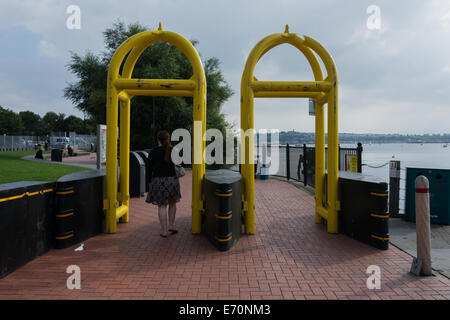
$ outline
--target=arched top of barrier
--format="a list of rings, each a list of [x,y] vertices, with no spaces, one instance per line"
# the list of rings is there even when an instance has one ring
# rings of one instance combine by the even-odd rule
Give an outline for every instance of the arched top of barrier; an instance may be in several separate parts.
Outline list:
[[[206,79],[202,63],[199,55],[192,43],[178,33],[163,30],[160,23],[158,30],[145,31],[137,34],[124,41],[116,51],[111,60],[108,75],[108,82],[113,84],[119,91],[124,89],[128,92],[122,92],[119,96],[122,100],[129,98],[128,94],[131,96],[140,94],[145,95],[145,91],[157,90],[160,95],[177,95],[192,96],[194,90],[202,91],[206,90]],[[176,47],[185,55],[192,65],[193,70],[193,74],[191,78],[186,80],[152,79],[131,79],[136,62],[144,51],[156,42],[166,42]],[[120,74],[120,68],[123,64],[122,72]]]
[[[322,69],[316,57],[315,53],[320,57],[327,71],[327,79],[335,86],[337,82],[337,74],[335,64],[333,58],[321,44],[312,38],[305,36],[301,37],[294,33],[290,33],[288,25],[287,24],[284,33],[280,33],[269,35],[258,42],[249,55],[245,67],[242,78],[242,86],[247,85],[254,80],[254,69],[259,60],[271,49],[282,44],[289,44],[295,47],[303,53],[312,68],[313,74],[316,81],[323,81],[323,74]]]

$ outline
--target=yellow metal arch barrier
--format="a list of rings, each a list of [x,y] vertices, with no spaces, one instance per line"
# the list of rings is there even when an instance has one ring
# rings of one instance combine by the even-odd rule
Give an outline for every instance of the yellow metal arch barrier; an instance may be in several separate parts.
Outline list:
[[[285,32],[270,35],[261,40],[252,50],[247,60],[241,82],[241,151],[242,172],[244,183],[244,196],[245,230],[247,234],[255,234],[255,197],[254,164],[254,98],[289,97],[312,98],[316,103],[316,115],[315,122],[316,134],[315,183],[316,223],[321,223],[324,218],[327,222],[327,229],[329,233],[338,233],[338,212],[339,208],[338,195],[338,81],[336,68],[332,57],[324,47],[317,41],[307,36],[302,37],[290,32],[287,25]],[[258,81],[253,75],[256,64],[266,52],[275,47],[286,43],[292,45],[303,53],[311,66],[316,81],[291,82],[281,81]],[[328,103],[328,151],[327,200],[324,193],[325,175],[325,132],[324,103]],[[321,58],[327,73],[327,78],[323,80],[323,73],[315,54]]]
[[[194,156],[192,168],[192,233],[201,233],[201,210],[203,209],[202,182],[205,172],[205,165],[203,157],[205,146],[203,139],[206,129],[206,79],[202,63],[198,53],[192,44],[187,39],[176,33],[162,30],[161,23],[158,30],[142,32],[127,39],[117,50],[111,60],[108,72],[107,87],[107,144],[106,167],[106,198],[104,202],[104,208],[106,212],[105,233],[115,233],[117,218],[122,222],[129,222],[129,164],[130,142],[130,101],[135,96],[182,96],[193,97],[194,142]],[[193,70],[193,76],[186,80],[148,79],[135,79],[131,78],[134,67],[138,59],[145,49],[155,43],[161,41],[168,42],[182,51],[191,63]],[[120,165],[119,193],[117,189],[117,152],[119,100],[120,104]],[[201,126],[195,125],[201,122]],[[196,146],[202,146],[200,150]],[[122,73],[120,70],[123,64]]]

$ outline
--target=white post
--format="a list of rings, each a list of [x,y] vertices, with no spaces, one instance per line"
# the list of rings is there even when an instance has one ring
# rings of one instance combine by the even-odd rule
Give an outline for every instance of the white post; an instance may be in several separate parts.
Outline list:
[[[422,263],[421,275],[428,276],[432,275],[431,258],[431,241],[430,218],[429,188],[429,181],[425,176],[421,175],[415,179],[415,195],[416,217],[417,248],[417,257]]]

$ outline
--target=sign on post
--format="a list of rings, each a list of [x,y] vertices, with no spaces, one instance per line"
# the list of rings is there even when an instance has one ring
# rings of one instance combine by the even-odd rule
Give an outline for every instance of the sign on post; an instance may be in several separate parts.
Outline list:
[[[350,171],[353,172],[357,173],[358,171],[357,160],[358,160],[357,156],[353,155],[351,156],[350,157]]]
[[[391,159],[389,169],[389,177],[392,178],[396,178],[400,179],[400,161],[392,161]]]
[[[315,116],[315,101],[311,98],[309,98],[309,115],[311,116]]]
[[[106,140],[107,126],[105,125],[97,125],[97,169],[101,169],[102,165],[102,164],[106,163]]]

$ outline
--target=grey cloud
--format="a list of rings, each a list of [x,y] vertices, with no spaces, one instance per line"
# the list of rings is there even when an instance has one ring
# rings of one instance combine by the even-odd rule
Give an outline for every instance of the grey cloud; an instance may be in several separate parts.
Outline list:
[[[71,50],[83,54],[88,49],[96,53],[103,50],[102,31],[119,18],[126,22],[138,21],[154,29],[161,20],[164,28],[177,32],[189,39],[199,39],[199,50],[204,57],[216,56],[220,59],[224,73],[236,94],[224,105],[224,111],[233,120],[239,119],[239,101],[240,79],[246,57],[254,45],[265,36],[283,31],[285,24],[289,23],[291,32],[309,35],[321,42],[333,55],[338,69],[340,82],[340,130],[346,132],[446,132],[450,132],[446,119],[450,118],[450,89],[447,84],[450,79],[450,59],[450,42],[444,40],[450,37],[450,19],[443,18],[450,10],[450,3],[443,1],[380,1],[332,1],[322,0],[313,2],[288,0],[278,1],[182,1],[136,0],[126,3],[121,0],[99,1],[74,1],[30,0],[22,1],[4,0],[0,5],[0,32],[11,32],[12,27],[22,27],[41,38],[41,55],[47,52],[54,64],[51,70],[53,77],[48,80],[52,86],[39,85],[29,88],[26,97],[39,96],[38,108],[57,102],[61,112],[76,113],[70,103],[61,99],[63,86],[73,78],[65,68]],[[271,128],[275,125],[284,130],[313,130],[313,118],[307,116],[307,100],[267,100],[256,102],[256,127]],[[304,58],[292,48],[281,46],[268,53],[258,64],[255,74],[267,80],[312,80],[312,75]],[[65,8],[72,3],[79,5],[82,11],[82,30],[69,30],[65,29]],[[7,72],[7,78],[16,69],[15,81],[8,83],[10,90],[20,92],[20,80],[27,76],[38,79],[42,76],[39,68],[34,68],[31,75],[27,75],[27,69],[14,64]],[[366,27],[366,9],[371,3],[381,7],[382,31],[369,31]],[[3,91],[1,105],[20,101],[20,94],[8,102]],[[32,98],[23,99],[33,107]],[[0,84],[0,90],[4,91],[6,86]]]

